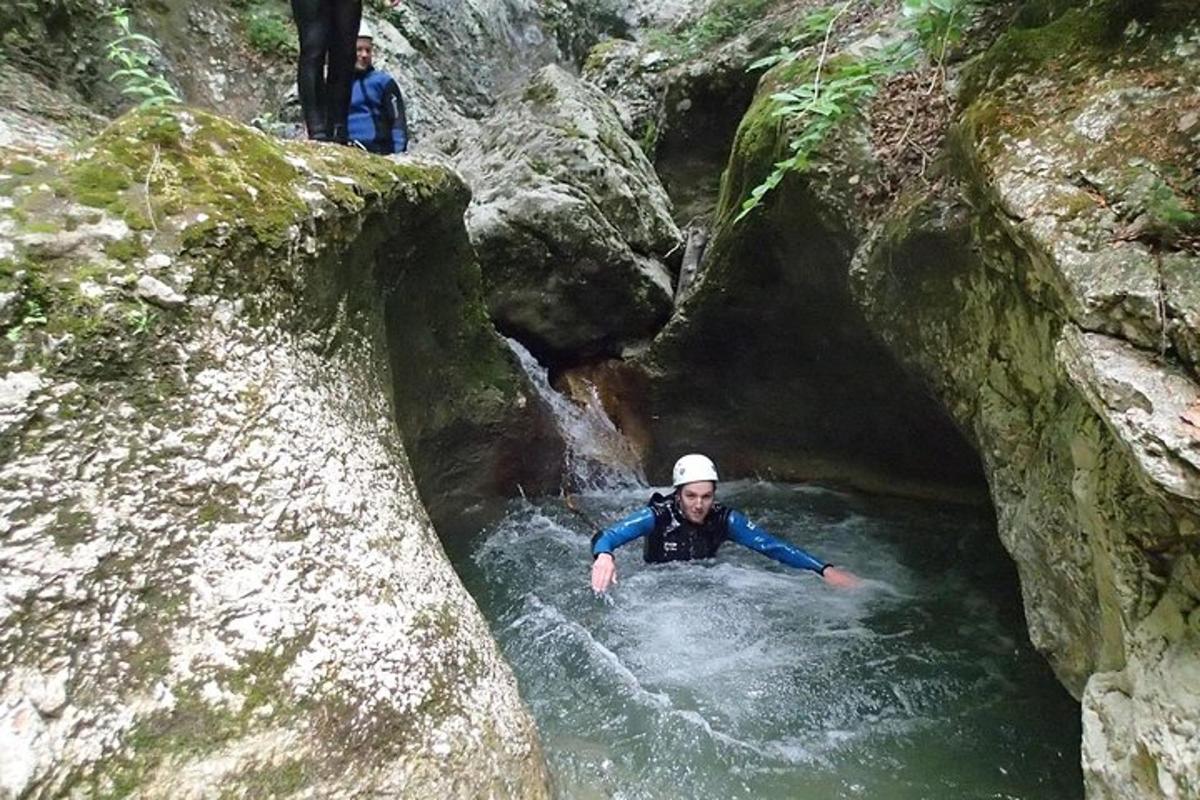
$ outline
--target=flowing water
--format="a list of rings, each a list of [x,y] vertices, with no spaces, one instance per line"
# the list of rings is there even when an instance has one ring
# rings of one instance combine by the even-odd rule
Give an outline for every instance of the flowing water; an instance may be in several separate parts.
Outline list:
[[[594,597],[588,586],[590,526],[556,500],[515,504],[506,519],[487,532],[465,569],[470,584],[519,678],[523,695],[536,718],[562,798],[878,798],[882,800],[992,798],[1043,800],[1081,797],[1079,710],[1026,640],[1013,570],[987,519],[965,511],[859,497],[803,486],[738,482],[720,487],[721,500],[741,508],[773,532],[871,579],[864,591],[834,591],[812,574],[795,571],[731,543],[712,562],[645,565],[634,542],[617,552],[620,581],[607,599]],[[645,488],[584,498],[585,513],[608,521],[646,498]]]
[[[553,389],[546,369],[539,364],[528,350],[515,340],[506,338],[506,343],[513,352],[536,392],[546,405],[555,419],[566,448],[564,471],[571,491],[603,491],[631,485],[644,485],[645,477],[635,450],[605,414],[595,386],[591,386],[584,404],[577,404]]]
[[[865,588],[854,592],[834,591],[811,573],[796,571],[731,543],[712,561],[646,566],[635,541],[617,552],[619,582],[609,596],[596,597],[588,586],[590,534],[646,500],[651,490],[635,486],[627,471],[604,477],[595,460],[588,460],[587,481],[609,488],[579,497],[575,513],[558,498],[514,503],[503,521],[485,532],[460,571],[491,624],[539,725],[560,798],[742,798],[926,800],[1002,799],[1051,800],[1082,797],[1079,709],[1027,642],[1014,569],[998,543],[992,519],[977,510],[859,496],[816,487],[752,482],[722,483],[718,499],[742,509],[768,530],[869,579]]]

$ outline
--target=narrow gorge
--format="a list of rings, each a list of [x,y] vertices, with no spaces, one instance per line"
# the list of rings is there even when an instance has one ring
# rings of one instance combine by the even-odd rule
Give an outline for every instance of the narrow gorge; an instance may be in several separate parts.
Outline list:
[[[16,0],[0,17],[0,799],[84,797],[1001,797],[1130,800],[1200,798],[1200,98],[1200,9],[1191,0],[905,0],[678,0],[420,0],[365,4],[380,60],[403,90],[414,140],[409,154],[386,158],[297,139],[294,28],[283,0],[163,2],[123,12],[146,38],[147,67],[185,101],[134,109],[111,77],[115,0]],[[646,499],[679,454],[699,450],[721,465],[721,493],[779,535],[856,569],[868,585],[847,595],[730,545],[713,564],[645,568],[623,551],[621,588],[601,598],[587,590],[588,537]]]

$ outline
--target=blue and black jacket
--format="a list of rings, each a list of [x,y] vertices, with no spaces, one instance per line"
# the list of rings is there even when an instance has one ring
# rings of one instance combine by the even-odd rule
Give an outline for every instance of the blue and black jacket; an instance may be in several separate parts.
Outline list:
[[[593,557],[606,553],[639,537],[644,537],[644,559],[649,563],[714,557],[723,541],[731,540],[790,566],[822,573],[831,565],[818,559],[801,549],[778,539],[757,527],[742,513],[715,503],[701,525],[687,521],[679,507],[675,492],[667,496],[655,493],[645,507],[638,510],[593,537],[592,548]]]
[[[386,154],[406,152],[408,140],[407,123],[403,99],[396,81],[385,73],[370,68],[361,72],[356,72],[353,85],[348,123],[348,138],[373,153]]]

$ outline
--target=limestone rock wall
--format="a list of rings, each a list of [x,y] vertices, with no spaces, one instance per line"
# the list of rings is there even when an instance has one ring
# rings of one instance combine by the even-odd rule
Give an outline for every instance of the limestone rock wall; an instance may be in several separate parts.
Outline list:
[[[626,31],[624,0],[433,0],[418,4],[364,3],[364,17],[375,31],[376,67],[391,73],[401,87],[414,140],[421,141],[488,112],[497,95],[548,63],[576,64],[599,39]],[[204,107],[242,121],[258,119],[265,128],[293,133],[300,120],[295,88],[297,35],[288,0],[204,0],[200,2],[163,1],[129,7],[134,30],[151,37],[161,46],[151,66],[169,80],[189,105]],[[105,15],[119,5],[113,0],[16,0],[0,10],[0,52],[6,56],[6,75],[0,75],[0,142],[8,136],[21,143],[33,128],[62,123],[72,132],[96,132],[91,114],[113,115],[133,104],[108,77],[117,66],[105,59],[105,46],[119,35],[116,27]],[[26,103],[21,84],[64,97],[75,107],[64,114],[44,102]],[[6,76],[20,75],[10,93]]]
[[[723,180],[723,199],[699,280],[647,352],[634,360],[646,375],[654,463],[666,469],[677,453],[698,450],[711,453],[730,474],[771,474],[781,478],[838,480],[877,489],[973,496],[981,479],[977,458],[950,417],[937,406],[919,380],[901,370],[851,301],[847,266],[866,228],[851,186],[817,176],[810,182],[785,181],[762,213],[734,222],[740,199],[779,157],[784,144],[767,98],[782,85],[769,75],[743,123]],[[839,154],[851,173],[865,160],[861,137],[854,135]]]
[[[1083,763],[1089,798],[1183,798],[1200,794],[1195,725],[1197,695],[1188,688],[1200,668],[1200,586],[1195,582],[1200,488],[1200,430],[1191,418],[1200,396],[1194,352],[1197,194],[1189,177],[1200,136],[1187,122],[1195,112],[1197,20],[1172,16],[1170,9],[1114,27],[1115,11],[1073,9],[1044,27],[1008,33],[967,75],[970,100],[960,138],[964,185],[960,199],[921,198],[896,219],[857,270],[868,315],[902,357],[914,361],[972,430],[985,461],[1003,538],[1019,567],[1031,637],[1084,707]]]
[[[420,503],[394,419],[404,362],[390,357],[385,296],[405,289],[406,261],[379,231],[379,219],[420,218],[420,209],[461,203],[461,185],[439,167],[395,164],[334,147],[284,146],[248,129],[195,111],[125,117],[82,152],[55,159],[5,153],[0,174],[12,203],[0,209],[0,356],[0,585],[0,797],[96,796],[201,797],[216,791],[243,796],[547,797],[548,787],[535,732],[481,616],[450,568]],[[470,286],[469,270],[447,279]]]

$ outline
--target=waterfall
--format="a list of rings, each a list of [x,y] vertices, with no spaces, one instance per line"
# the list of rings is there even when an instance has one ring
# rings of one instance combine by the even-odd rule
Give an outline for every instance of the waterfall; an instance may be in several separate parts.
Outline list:
[[[566,491],[588,493],[647,485],[638,454],[630,442],[616,427],[605,411],[595,384],[587,382],[583,398],[571,399],[551,387],[548,372],[522,344],[508,337],[506,342],[515,355],[538,395],[550,408],[566,447],[564,470]]]

